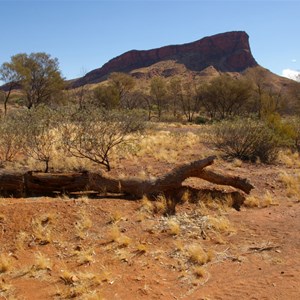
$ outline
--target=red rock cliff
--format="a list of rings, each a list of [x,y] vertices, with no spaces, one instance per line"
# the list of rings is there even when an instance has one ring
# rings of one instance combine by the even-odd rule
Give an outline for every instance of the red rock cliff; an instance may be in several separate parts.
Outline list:
[[[101,82],[106,79],[111,72],[128,72],[135,69],[146,67],[163,60],[174,60],[185,65],[189,69],[193,71],[200,71],[209,66],[213,66],[216,69],[223,72],[240,72],[250,67],[258,66],[251,53],[249,42],[249,37],[246,32],[240,31],[235,31],[215,35],[201,39],[195,42],[179,45],[173,45],[145,51],[132,50],[112,59],[101,67],[88,73],[83,77],[78,79],[73,82],[73,88],[81,85]]]

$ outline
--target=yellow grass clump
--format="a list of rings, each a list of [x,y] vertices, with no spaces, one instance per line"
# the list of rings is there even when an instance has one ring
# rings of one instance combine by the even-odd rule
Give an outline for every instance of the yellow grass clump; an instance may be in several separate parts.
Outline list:
[[[197,244],[191,244],[187,249],[189,257],[191,262],[196,264],[203,265],[210,261],[212,259],[208,255],[204,250],[201,245]]]
[[[234,233],[235,231],[230,222],[225,216],[216,216],[218,217],[211,216],[207,216],[208,220],[208,226],[212,227],[215,231],[222,233]]]
[[[12,268],[12,262],[11,257],[5,254],[1,254],[0,257],[0,274],[3,273],[5,273],[11,270]]]
[[[179,234],[180,232],[180,224],[175,220],[171,219],[167,221],[168,231],[171,235],[175,235],[174,236]]]
[[[285,172],[281,172],[279,175],[279,180],[284,184],[286,188],[287,196],[290,197],[296,196],[300,198],[300,172],[295,173],[293,174],[289,174]]]

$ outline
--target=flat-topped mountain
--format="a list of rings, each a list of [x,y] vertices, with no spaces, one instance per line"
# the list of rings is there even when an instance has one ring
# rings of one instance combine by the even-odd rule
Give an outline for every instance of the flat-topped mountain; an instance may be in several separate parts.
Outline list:
[[[219,34],[203,38],[197,41],[180,45],[171,45],[149,50],[132,50],[112,59],[100,68],[93,70],[82,77],[72,81],[72,87],[76,87],[88,84],[98,83],[107,79],[108,75],[113,72],[129,72],[138,69],[150,66],[159,62],[171,60],[184,65],[188,70],[193,71],[200,72],[210,66],[221,72],[241,72],[250,67],[254,67],[258,65],[251,53],[249,42],[249,37],[245,31],[234,31]]]

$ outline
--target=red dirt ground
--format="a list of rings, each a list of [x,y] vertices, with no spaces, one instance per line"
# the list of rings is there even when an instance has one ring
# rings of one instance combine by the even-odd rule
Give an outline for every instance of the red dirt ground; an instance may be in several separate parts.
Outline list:
[[[0,199],[0,247],[2,256],[9,257],[8,268],[0,273],[0,299],[167,299],[292,299],[300,299],[300,287],[299,283],[300,269],[300,202],[296,195],[288,198],[283,184],[277,179],[283,165],[271,166],[243,164],[240,168],[234,168],[222,161],[215,166],[248,178],[256,187],[252,194],[260,198],[268,190],[274,200],[273,204],[263,208],[243,208],[239,211],[209,206],[207,210],[197,204],[187,203],[179,206],[174,220],[180,223],[180,232],[175,235],[170,234],[167,224],[167,219],[161,215],[143,212],[141,201],[133,201],[118,199],[74,199],[60,198]],[[188,250],[191,244],[201,245],[205,252],[213,252],[212,259],[203,265],[202,275],[196,276],[193,270],[199,264],[191,261]],[[230,220],[230,229],[214,230],[210,227],[201,227],[208,215]],[[40,267],[34,258],[38,252],[49,258],[50,266],[46,268]],[[119,228],[115,242],[112,228]],[[130,237],[126,242],[122,242],[121,236]],[[294,172],[293,168],[286,168],[286,172]],[[69,277],[63,274],[66,270],[70,273]],[[25,232],[22,240],[19,232]],[[42,241],[48,235],[48,243]]]

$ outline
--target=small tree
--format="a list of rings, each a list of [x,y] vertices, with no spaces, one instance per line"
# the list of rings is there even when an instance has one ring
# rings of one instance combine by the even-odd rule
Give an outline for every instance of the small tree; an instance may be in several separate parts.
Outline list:
[[[113,111],[109,111],[93,107],[90,107],[72,116],[72,119],[65,123],[63,130],[63,142],[66,149],[73,156],[80,158],[85,158],[97,164],[102,165],[109,171],[111,170],[110,155],[112,149],[119,145],[130,143],[133,140],[128,137],[132,133],[137,132],[143,128],[143,124],[138,116],[132,112],[129,113]]]
[[[211,81],[207,86],[200,87],[198,96],[207,112],[211,118],[224,119],[242,114],[247,106],[247,102],[250,98],[251,94],[250,84],[249,81],[234,79],[227,75],[222,75]]]
[[[4,81],[6,84],[5,94],[3,98],[4,109],[4,113],[6,116],[7,112],[7,104],[9,100],[11,93],[13,89],[19,86],[19,83],[21,79],[21,76],[13,69],[9,63],[3,63],[0,69],[0,80]]]
[[[150,93],[152,100],[153,104],[154,104],[157,111],[158,121],[159,119],[160,121],[163,110],[166,106],[167,98],[167,92],[166,83],[164,79],[160,77],[155,77],[151,80],[150,87]]]
[[[179,105],[183,114],[188,122],[192,122],[195,114],[199,111],[200,103],[198,95],[195,81],[191,78],[183,82],[180,78],[174,78],[170,83],[169,88],[172,99],[173,114],[175,117],[176,111],[176,107]]]
[[[9,114],[4,118],[0,119],[0,159],[1,165],[5,161],[10,161],[14,160],[17,155],[23,150],[24,144],[24,138],[22,130],[22,125],[20,121],[20,114],[15,112],[13,114]]]
[[[31,110],[25,113],[23,117],[23,121],[25,142],[24,146],[25,152],[27,156],[32,158],[45,164],[44,172],[47,173],[49,170],[49,164],[55,149],[55,146],[59,140],[59,136],[57,128],[58,121],[58,117],[57,113],[46,106],[38,106],[40,107]]]
[[[18,54],[11,57],[11,62],[2,64],[2,78],[6,73],[5,81],[18,82],[25,95],[27,106],[29,109],[43,103],[47,103],[60,93],[64,87],[64,81],[60,72],[57,58],[51,58],[51,56],[45,53],[31,53],[30,55],[24,54]]]
[[[123,108],[127,109],[131,109],[131,104],[129,95],[130,91],[134,88],[135,84],[134,78],[130,75],[124,73],[118,72],[114,72],[110,74],[109,79],[110,86],[113,88],[117,96],[117,100]]]
[[[110,110],[119,107],[120,103],[120,100],[118,92],[111,84],[107,84],[109,85],[101,85],[97,87],[93,90],[93,103],[97,106],[99,106],[105,109]]]

